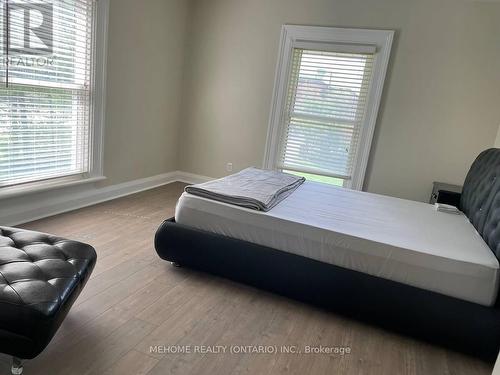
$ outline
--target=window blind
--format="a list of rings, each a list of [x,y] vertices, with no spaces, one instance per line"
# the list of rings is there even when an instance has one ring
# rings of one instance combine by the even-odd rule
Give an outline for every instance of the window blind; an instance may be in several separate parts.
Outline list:
[[[2,34],[2,57],[0,67],[0,186],[6,186],[58,177],[83,174],[89,171],[90,165],[91,109],[91,94],[94,0],[25,0],[21,4],[27,4],[27,8],[17,8],[19,2],[12,0],[1,0],[0,16],[2,33],[8,31],[9,48],[5,45],[7,38]],[[33,23],[41,26],[27,37],[24,30]],[[39,54],[37,49],[48,45],[52,50],[48,53]]]
[[[372,75],[375,48],[369,46],[357,49],[350,46],[338,52],[294,48],[288,90],[278,166],[281,169],[351,180],[361,132]]]

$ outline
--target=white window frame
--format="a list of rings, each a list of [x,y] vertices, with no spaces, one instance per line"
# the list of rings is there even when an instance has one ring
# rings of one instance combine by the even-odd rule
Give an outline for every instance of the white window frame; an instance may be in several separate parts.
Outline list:
[[[334,45],[372,45],[376,47],[373,66],[373,75],[368,95],[368,103],[363,121],[358,148],[355,159],[352,179],[348,183],[346,187],[358,190],[362,190],[381,98],[394,34],[393,30],[379,30],[327,27],[284,25],[282,27],[278,59],[275,76],[275,80],[264,160],[264,169],[277,169],[281,139],[284,131],[286,114],[285,112],[286,98],[291,72],[293,48],[320,49],[326,50],[330,44],[334,52]]]
[[[90,123],[89,141],[91,145],[90,149],[89,172],[82,174],[71,176],[67,176],[15,185],[0,188],[0,198],[5,198],[81,184],[92,183],[106,179],[104,175],[103,158],[105,115],[106,83],[107,59],[107,51],[109,8],[110,0],[99,0],[95,2],[93,32],[92,68],[90,105],[91,111],[90,117],[91,125]]]

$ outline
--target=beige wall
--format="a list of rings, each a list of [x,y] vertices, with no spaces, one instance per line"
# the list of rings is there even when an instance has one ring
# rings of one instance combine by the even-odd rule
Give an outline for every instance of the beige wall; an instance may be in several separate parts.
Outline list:
[[[185,0],[111,0],[109,17],[107,83],[107,98],[104,155],[104,172],[108,179],[103,183],[107,185],[152,176],[175,170],[177,166],[177,144],[180,119],[182,81],[186,43],[186,30],[190,2]]]
[[[494,147],[499,148],[500,148],[500,126],[499,126],[496,137],[494,144]]]
[[[280,29],[284,23],[332,26],[366,27],[395,29],[397,33],[365,183],[365,190],[419,200],[427,200],[432,180],[461,183],[474,156],[483,149],[493,145],[500,121],[500,22],[500,4],[492,2],[448,0],[289,0],[111,0],[109,29],[104,171],[108,178],[103,186],[178,170],[216,177],[224,175],[226,162],[232,162],[235,170],[262,163],[264,152]]]
[[[196,0],[192,10],[189,45],[185,75],[186,90],[183,99],[183,119],[179,135],[179,170],[215,177],[225,175],[225,162],[232,162],[235,169],[262,165],[281,25],[286,23],[295,24],[396,29],[397,33],[365,183],[365,190],[417,200],[427,200],[434,180],[461,184],[469,165],[480,151],[493,145],[500,120],[500,4],[491,2],[446,0]]]

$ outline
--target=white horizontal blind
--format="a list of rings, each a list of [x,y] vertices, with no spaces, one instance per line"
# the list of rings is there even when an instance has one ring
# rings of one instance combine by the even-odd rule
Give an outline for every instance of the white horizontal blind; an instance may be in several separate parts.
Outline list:
[[[26,0],[21,2],[35,8],[41,5],[52,4],[52,22],[45,22],[35,37],[31,34],[30,43],[26,45],[23,30],[26,20],[22,11],[17,11],[15,6],[20,2],[14,0],[1,0],[2,32],[5,32],[5,5],[8,1],[9,10],[9,26],[10,48],[7,54],[4,44],[6,38],[2,37],[2,56],[0,68],[0,186],[6,186],[58,177],[88,173],[90,167],[91,103],[91,77],[94,0]],[[37,43],[39,36],[52,40],[52,53],[36,56],[30,48],[36,48],[44,43]],[[36,10],[31,17],[36,21]],[[20,52],[18,48],[28,47]],[[16,47],[15,53],[10,51]]]
[[[351,180],[364,117],[366,110],[367,97],[372,76],[372,70],[375,51],[366,48],[361,52],[331,52],[294,48],[287,97],[284,128],[281,141],[279,168],[293,171],[317,174]]]

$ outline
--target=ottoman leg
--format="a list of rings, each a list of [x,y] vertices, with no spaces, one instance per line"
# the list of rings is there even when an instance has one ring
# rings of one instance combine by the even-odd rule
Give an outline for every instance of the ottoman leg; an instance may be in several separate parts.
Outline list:
[[[11,371],[12,375],[18,375],[22,374],[23,370],[22,360],[16,357],[12,357],[12,364]]]

